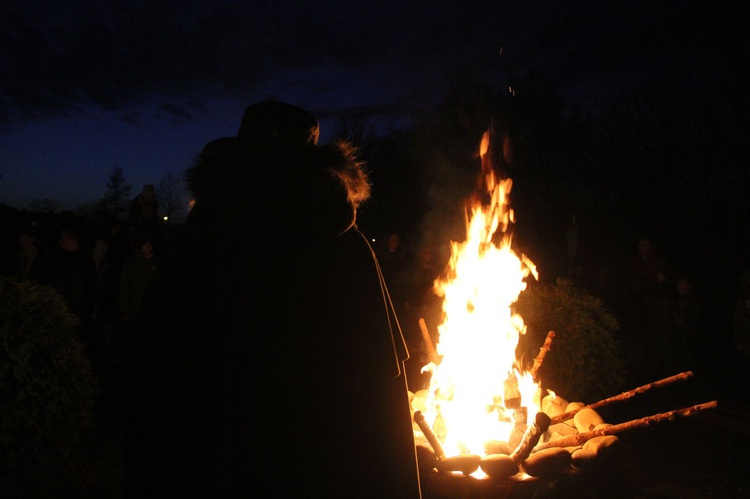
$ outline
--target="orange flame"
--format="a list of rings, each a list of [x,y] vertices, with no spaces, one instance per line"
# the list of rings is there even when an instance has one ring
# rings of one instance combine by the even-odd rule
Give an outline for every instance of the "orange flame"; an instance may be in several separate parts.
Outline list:
[[[526,287],[525,278],[530,274],[538,278],[534,264],[523,256],[519,258],[511,249],[511,238],[506,231],[513,218],[508,199],[512,184],[510,179],[497,181],[488,156],[490,136],[486,131],[480,145],[483,178],[491,200],[486,206],[475,199],[467,229],[467,239],[464,243],[451,242],[451,257],[446,276],[435,280],[435,291],[443,300],[444,322],[438,326],[439,338],[437,349],[439,364],[432,363],[425,367],[432,372],[427,403],[427,415],[437,436],[442,437],[447,454],[482,453],[485,441],[492,439],[507,440],[512,424],[508,418],[499,417],[497,410],[503,411],[504,380],[516,376],[523,405],[528,406],[538,389],[531,376],[518,371],[515,353],[520,334],[526,333],[522,317],[511,312],[511,307]],[[503,236],[499,246],[492,242],[498,229]],[[538,410],[538,406],[527,408],[530,421]]]

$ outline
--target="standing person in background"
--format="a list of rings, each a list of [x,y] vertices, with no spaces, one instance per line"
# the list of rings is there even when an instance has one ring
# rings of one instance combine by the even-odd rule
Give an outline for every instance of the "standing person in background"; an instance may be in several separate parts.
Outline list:
[[[641,383],[653,379],[653,375],[663,365],[662,344],[663,333],[667,330],[667,320],[675,316],[668,311],[667,295],[673,288],[668,289],[665,281],[666,275],[664,271],[667,267],[664,260],[657,254],[651,238],[644,236],[638,240],[636,253],[628,263],[627,286],[624,301],[622,329],[627,360],[633,383]]]
[[[16,274],[18,253],[17,252],[17,233],[9,227],[7,221],[0,213],[0,276],[14,277]]]
[[[657,254],[652,239],[645,237],[641,237],[638,242],[636,255],[631,259],[630,270],[631,286],[639,293],[648,292],[650,288],[656,285],[658,281],[659,270],[665,267],[665,260]]]
[[[99,280],[103,279],[107,274],[109,267],[121,267],[124,258],[130,255],[127,238],[127,230],[122,220],[115,216],[107,218],[104,222],[102,228],[95,241],[92,251],[92,255]]]
[[[160,215],[159,205],[153,185],[148,184],[143,186],[142,191],[134,197],[131,203],[129,211],[130,242],[136,252],[137,251],[135,238],[139,235],[145,232],[151,233],[155,243],[160,244],[163,235],[164,221]]]
[[[693,281],[687,275],[683,274],[678,276],[676,284],[677,288],[676,326],[677,338],[677,370],[683,371],[696,369],[696,362],[699,358],[698,352],[700,347],[701,335],[701,305],[695,290]]]
[[[394,231],[389,233],[377,252],[378,260],[384,275],[389,285],[398,310],[408,298],[406,294],[408,283],[408,275],[410,264],[409,256],[403,243],[402,238],[398,232]]]
[[[369,182],[351,147],[345,144],[318,146],[318,120],[304,109],[271,100],[247,107],[237,138],[218,139],[207,144],[188,176],[196,203],[188,219],[161,259],[143,306],[142,323],[129,343],[132,401],[125,480],[129,497],[250,497],[268,494],[279,497],[353,497],[408,498],[421,496],[404,368],[407,352],[374,252],[355,225],[357,208],[369,195]]]
[[[118,305],[119,315],[122,325],[122,335],[125,339],[130,333],[131,325],[137,318],[140,313],[145,293],[157,266],[157,259],[155,255],[153,238],[150,233],[143,233],[136,236],[135,244],[137,252],[126,260],[123,266],[119,282]],[[118,342],[115,346],[114,352],[119,356],[120,350]]]
[[[113,216],[106,219],[95,241],[92,253],[97,275],[97,299],[95,316],[97,326],[103,339],[107,361],[112,367],[119,357],[118,346],[121,342],[122,329],[118,311],[118,307],[120,280],[124,263],[132,254],[127,229],[120,217]]]
[[[41,246],[37,240],[37,231],[29,226],[23,226],[19,232],[17,238],[19,250],[19,255],[18,266],[15,272],[15,276],[21,279],[35,282],[41,284],[50,284],[52,278],[51,271],[51,264],[50,255],[47,248]]]
[[[411,315],[410,304],[412,297],[412,291],[410,287],[410,269],[412,262],[404,245],[404,241],[398,231],[391,231],[386,233],[386,237],[376,250],[378,261],[389,290],[392,301],[410,352],[413,351],[413,347],[418,344],[420,337],[417,320]]]
[[[88,324],[93,314],[96,285],[96,275],[94,262],[90,253],[82,246],[81,233],[76,227],[63,227],[60,232],[59,239],[59,250],[54,258],[53,271],[53,285],[63,297],[73,313],[77,316],[82,327]]]
[[[102,366],[102,346],[101,338],[93,327],[93,314],[95,309],[96,287],[96,274],[94,262],[89,249],[83,246],[81,230],[72,224],[61,228],[59,236],[59,250],[53,259],[52,276],[52,285],[60,293],[72,312],[79,319],[77,328],[81,339],[84,344],[95,371],[100,375]]]
[[[740,276],[740,292],[735,301],[733,320],[732,351],[729,364],[732,368],[729,374],[734,381],[733,386],[747,386],[750,381],[750,268]],[[750,411],[750,403],[745,396],[740,395],[733,400],[743,411]],[[741,463],[747,463],[745,456]]]
[[[646,300],[647,321],[645,335],[645,344],[646,374],[649,379],[657,379],[668,376],[675,372],[677,364],[678,344],[681,340],[677,335],[676,319],[677,315],[677,289],[670,266],[662,265],[657,271],[656,283],[650,286]]]
[[[745,360],[750,359],[750,269],[742,274],[740,282],[741,286],[741,291],[735,302],[733,320],[733,345],[735,349]]]
[[[377,254],[381,267],[386,278],[393,288],[397,282],[400,286],[405,281],[409,263],[407,258],[407,254],[402,242],[400,234],[395,231],[389,233]]]

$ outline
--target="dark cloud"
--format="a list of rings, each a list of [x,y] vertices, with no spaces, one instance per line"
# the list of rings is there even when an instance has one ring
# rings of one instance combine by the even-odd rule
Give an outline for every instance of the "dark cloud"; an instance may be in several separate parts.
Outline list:
[[[421,73],[444,74],[477,63],[488,53],[496,53],[501,25],[489,23],[504,11],[489,1],[490,12],[481,4],[474,10],[443,1],[410,3],[388,0],[377,2],[228,1],[206,2],[184,0],[141,2],[122,0],[74,0],[66,2],[43,0],[35,2],[5,2],[0,18],[0,122],[50,117],[92,105],[118,112],[155,94],[177,96],[211,93],[250,93],[288,69],[335,68],[353,70],[386,64],[395,85],[421,84],[410,80]]]
[[[54,1],[38,2],[32,9],[22,2],[4,12],[0,26],[0,62],[4,78],[0,91],[3,119],[18,117],[25,119],[53,115],[93,103],[107,110],[118,110],[153,93],[173,95],[205,90],[212,85],[221,88],[244,87],[256,83],[267,75],[268,65],[266,38],[259,32],[261,13],[243,12],[229,3],[223,12],[203,11],[188,2],[129,2],[125,1],[65,2],[66,11],[56,10]]]
[[[185,120],[201,111],[195,100],[204,95],[250,95],[287,71],[331,69],[353,71],[382,67],[379,83],[399,89],[401,95],[394,94],[392,104],[407,105],[415,93],[429,93],[440,84],[468,70],[490,75],[520,73],[531,68],[543,68],[569,84],[596,74],[610,79],[622,79],[624,72],[667,64],[676,58],[684,62],[685,42],[696,48],[709,33],[701,21],[718,10],[693,2],[602,2],[591,0],[508,2],[496,1],[454,2],[443,0],[412,2],[385,0],[374,2],[314,2],[294,0],[223,1],[175,0],[133,1],[125,0],[38,0],[34,2],[3,2],[0,12],[0,123],[52,117],[93,105],[132,118],[128,107],[145,102],[168,117]]]
[[[182,107],[169,103],[161,103],[160,110],[166,113],[171,116],[174,122],[188,121],[192,119],[192,115],[189,111]]]

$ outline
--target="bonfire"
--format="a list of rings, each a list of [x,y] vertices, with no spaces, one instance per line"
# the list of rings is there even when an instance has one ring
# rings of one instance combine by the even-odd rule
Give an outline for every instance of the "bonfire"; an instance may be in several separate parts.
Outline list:
[[[550,477],[575,469],[589,469],[606,458],[623,431],[694,414],[717,406],[715,401],[614,425],[605,422],[597,411],[599,407],[636,396],[646,391],[691,378],[693,373],[685,372],[588,405],[581,402],[569,402],[559,395],[545,389],[537,374],[547,352],[554,347],[555,332],[550,331],[533,364],[527,368],[515,356],[520,336],[526,333],[523,318],[511,311],[531,277],[538,280],[537,268],[528,258],[513,251],[511,229],[515,214],[510,206],[511,179],[497,179],[489,157],[490,133],[486,131],[480,145],[483,184],[487,192],[471,197],[465,242],[451,242],[451,257],[446,272],[435,281],[435,293],[442,298],[443,321],[437,326],[438,340],[434,345],[426,324],[419,320],[429,362],[423,369],[431,374],[429,387],[412,395],[412,407],[420,468],[423,472],[462,475],[488,479],[517,480]]]

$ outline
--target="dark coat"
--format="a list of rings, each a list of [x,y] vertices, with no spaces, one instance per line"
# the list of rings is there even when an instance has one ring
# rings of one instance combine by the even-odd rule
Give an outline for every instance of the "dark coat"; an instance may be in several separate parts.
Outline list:
[[[126,480],[130,497],[144,497],[159,492],[172,497],[253,497],[263,490],[263,497],[420,497],[411,418],[403,362],[408,355],[367,239],[355,229],[355,194],[341,174],[354,166],[346,149],[319,145],[253,160],[240,156],[231,144],[220,155],[203,157],[192,174],[197,205],[172,247],[163,256],[152,283],[140,327],[130,346],[128,364],[134,405],[130,425]]]

